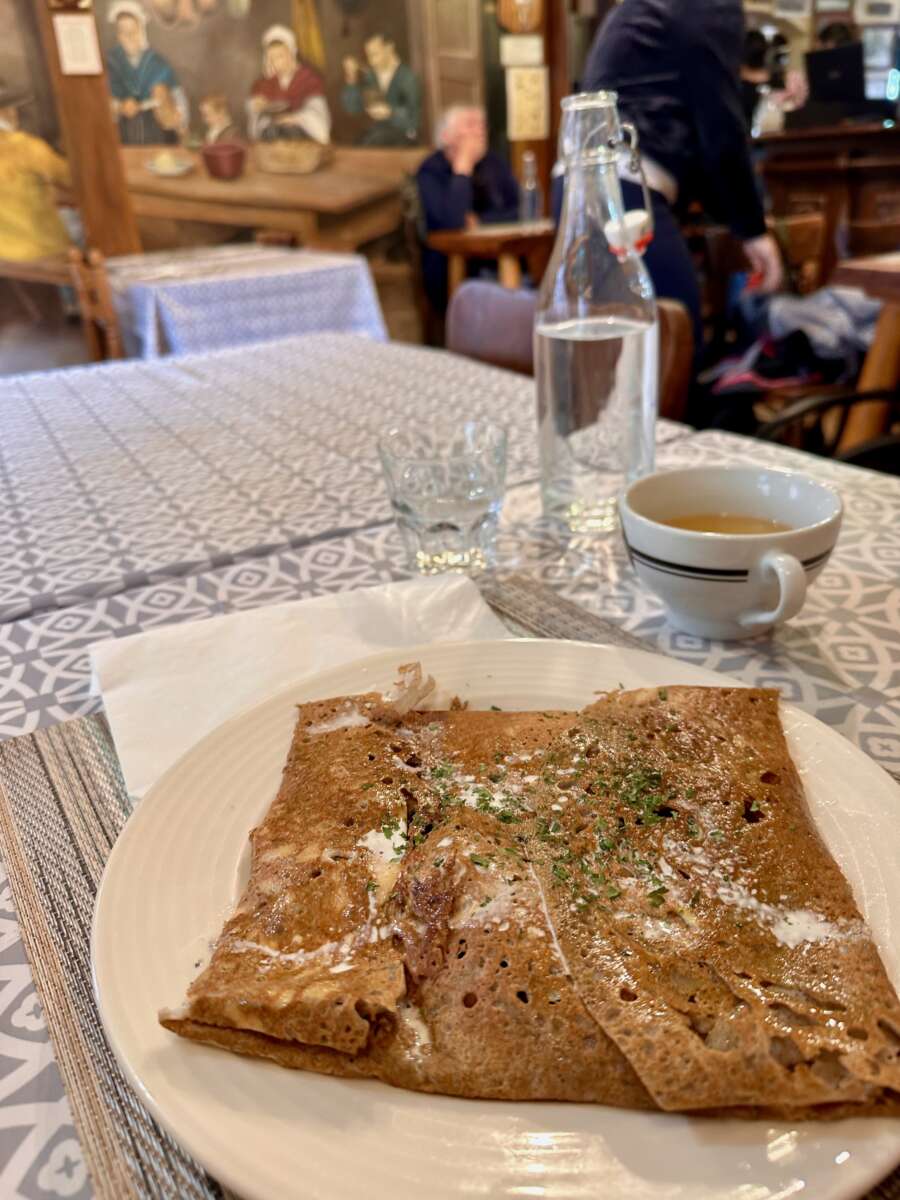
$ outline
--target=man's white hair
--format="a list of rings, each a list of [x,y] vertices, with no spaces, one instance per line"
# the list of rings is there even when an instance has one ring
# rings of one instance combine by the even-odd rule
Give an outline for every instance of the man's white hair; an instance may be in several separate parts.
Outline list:
[[[485,117],[487,111],[480,105],[454,105],[445,110],[439,117],[435,127],[435,145],[442,148],[447,142],[449,132],[458,117],[468,113],[476,112]]]

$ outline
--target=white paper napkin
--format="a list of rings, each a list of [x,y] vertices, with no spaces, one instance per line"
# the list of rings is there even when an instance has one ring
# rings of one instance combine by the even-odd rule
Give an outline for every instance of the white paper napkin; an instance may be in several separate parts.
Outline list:
[[[507,637],[509,632],[482,599],[476,586],[466,577],[447,577],[383,585],[178,625],[96,644],[90,648],[94,693],[101,693],[129,793],[137,799],[196,742],[230,717],[293,684],[329,668],[388,649],[435,641],[458,641]]]

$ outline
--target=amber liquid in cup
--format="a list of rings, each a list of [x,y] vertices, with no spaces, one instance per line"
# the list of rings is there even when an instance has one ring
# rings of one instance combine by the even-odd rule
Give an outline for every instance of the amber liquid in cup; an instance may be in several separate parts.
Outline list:
[[[666,520],[659,522],[670,527],[696,532],[705,532],[732,535],[750,535],[771,534],[789,531],[793,526],[773,520],[740,514],[716,513],[700,513]]]

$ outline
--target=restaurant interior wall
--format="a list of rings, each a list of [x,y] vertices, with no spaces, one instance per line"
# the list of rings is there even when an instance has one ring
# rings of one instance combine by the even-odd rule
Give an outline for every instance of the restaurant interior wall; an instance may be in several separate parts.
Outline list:
[[[394,42],[399,60],[415,81],[417,101],[414,128],[397,133],[394,145],[428,144],[432,121],[416,0],[251,0],[126,0],[144,17],[148,49],[167,66],[184,96],[188,117],[187,137],[201,139],[205,132],[201,103],[207,95],[224,94],[238,134],[247,135],[247,103],[255,83],[265,76],[263,37],[274,26],[285,26],[296,39],[300,59],[322,75],[331,118],[333,142],[342,145],[373,144],[373,128],[377,123],[365,110],[370,66],[365,44],[375,34]],[[0,5],[0,77],[29,88],[36,96],[25,119],[27,126],[46,137],[58,131],[49,85],[41,85],[47,74],[28,0],[4,0]],[[116,24],[111,19],[122,0],[95,0],[94,10],[107,67],[117,45]],[[347,96],[347,59],[357,61],[362,107]]]

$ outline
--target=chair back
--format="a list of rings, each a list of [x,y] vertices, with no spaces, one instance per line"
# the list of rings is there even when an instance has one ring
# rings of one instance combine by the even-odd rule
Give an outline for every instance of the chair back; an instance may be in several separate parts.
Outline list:
[[[880,462],[897,453],[896,433],[892,429],[900,420],[900,390],[890,389],[882,391],[833,393],[802,397],[757,428],[755,435],[764,440],[775,442],[825,457],[839,457],[845,461],[856,462],[855,453],[860,450],[873,455],[871,464],[860,458],[859,465],[875,465],[875,456],[880,456]],[[881,439],[853,447],[849,452],[838,454],[851,412],[856,407],[875,403],[883,405],[886,411],[885,422],[890,432],[884,446],[880,445]],[[895,460],[894,471],[900,466]],[[877,469],[886,469],[882,464]]]
[[[451,299],[447,314],[446,343],[447,349],[463,356],[530,376],[534,375],[533,330],[537,298],[537,292],[523,289],[511,290],[491,282],[472,280],[464,283],[458,288]]]
[[[793,290],[800,295],[808,294],[820,288],[824,281],[824,267],[827,233],[827,222],[824,213],[817,212],[790,216],[770,218],[768,223],[771,231],[779,243]]]
[[[447,349],[473,359],[530,376],[534,376],[533,330],[538,294],[530,289],[508,290],[493,282],[472,280],[460,285],[450,303],[447,320]],[[660,328],[660,415],[673,420],[681,420],[684,416],[693,372],[694,342],[691,319],[685,307],[676,300],[661,300],[658,305]]]
[[[401,194],[403,221],[403,234],[406,251],[412,270],[412,281],[416,307],[419,314],[423,340],[426,345],[439,346],[444,345],[444,315],[437,312],[431,303],[424,284],[422,253],[425,236],[425,224],[418,184],[414,176],[407,176]]]
[[[658,306],[660,333],[660,382],[659,401],[660,415],[671,420],[680,421],[684,419],[693,376],[695,345],[692,320],[686,307],[675,299],[659,299]]]
[[[72,281],[78,298],[85,339],[94,362],[124,358],[121,329],[117,313],[114,305],[104,257],[99,250],[90,250],[84,253],[74,247],[69,254]]]

